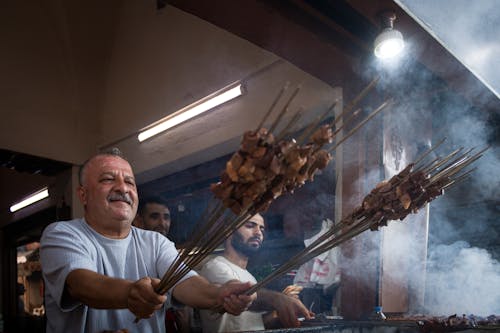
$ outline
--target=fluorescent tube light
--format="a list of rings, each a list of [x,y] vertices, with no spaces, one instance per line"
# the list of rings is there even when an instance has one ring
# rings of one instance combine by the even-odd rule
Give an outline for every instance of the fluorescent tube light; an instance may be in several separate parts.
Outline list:
[[[210,95],[205,98],[186,107],[165,118],[165,119],[145,130],[140,132],[137,139],[141,142],[168,129],[188,120],[226,102],[243,94],[242,84],[238,84],[238,85],[229,89],[220,91]]]
[[[47,187],[43,189],[32,194],[28,197],[20,202],[15,204],[10,207],[10,212],[14,212],[34,203],[48,197],[49,195],[48,189]]]

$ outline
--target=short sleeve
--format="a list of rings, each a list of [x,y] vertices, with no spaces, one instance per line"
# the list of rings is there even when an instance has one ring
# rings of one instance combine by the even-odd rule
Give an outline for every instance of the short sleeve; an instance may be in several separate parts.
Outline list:
[[[65,282],[67,277],[70,272],[76,269],[85,269],[93,271],[97,270],[95,260],[91,259],[96,257],[90,252],[91,246],[89,241],[84,241],[79,230],[73,226],[74,222],[58,222],[50,225],[46,228],[41,238],[40,257],[45,284],[46,291],[51,295],[61,311],[71,311],[82,303],[62,296],[64,296]]]
[[[157,239],[158,246],[156,256],[157,254],[157,271],[159,274],[159,278],[161,279],[170,267],[176,262],[178,254],[178,250],[176,248],[174,243],[164,236],[160,234],[155,232],[154,234]],[[197,275],[196,271],[188,270],[185,276],[175,283],[174,286],[190,277]],[[188,267],[183,264],[179,265],[179,269]]]

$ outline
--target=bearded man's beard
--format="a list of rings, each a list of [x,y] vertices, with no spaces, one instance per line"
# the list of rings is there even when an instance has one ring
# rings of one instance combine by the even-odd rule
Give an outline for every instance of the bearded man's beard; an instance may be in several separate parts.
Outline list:
[[[152,230],[155,231],[161,234],[166,237],[167,237],[168,231],[169,230],[167,230],[163,227],[157,227]]]
[[[241,235],[237,230],[236,232],[234,232],[231,240],[231,244],[236,251],[243,255],[247,257],[252,257],[256,255],[259,251],[261,247],[260,245],[256,246],[253,246],[245,243],[242,236]],[[248,240],[248,241],[255,239],[253,237]],[[261,240],[259,238],[255,238],[256,239],[257,239]]]

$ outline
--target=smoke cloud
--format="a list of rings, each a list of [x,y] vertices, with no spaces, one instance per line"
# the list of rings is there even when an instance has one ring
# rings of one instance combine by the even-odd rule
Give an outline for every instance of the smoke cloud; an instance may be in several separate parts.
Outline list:
[[[491,256],[486,250],[470,246],[467,242],[460,241],[449,245],[436,245],[429,254],[427,277],[428,281],[426,297],[426,304],[427,312],[436,315],[465,314],[472,314],[485,316],[500,313],[500,263]]]
[[[390,111],[389,122],[384,122],[384,131],[395,131],[407,142],[405,149],[413,149],[408,156],[416,156],[445,137],[445,144],[430,157],[443,156],[458,148],[479,150],[486,147],[491,147],[468,170],[475,168],[469,178],[446,191],[445,195],[434,200],[430,205],[428,246],[426,267],[413,267],[413,263],[418,263],[418,259],[412,249],[419,245],[411,235],[407,238],[400,235],[390,242],[391,251],[406,260],[410,278],[403,273],[399,285],[409,285],[410,299],[409,313],[423,313],[429,315],[471,314],[478,315],[500,314],[500,248],[498,243],[500,228],[498,201],[500,197],[500,174],[498,170],[500,163],[497,111],[485,110],[478,104],[474,105],[449,87],[420,64],[411,59],[412,41],[407,42],[407,54],[396,63],[372,63],[366,74],[367,81],[376,73],[382,76],[378,88],[386,95],[395,98],[396,104]],[[418,291],[412,288],[411,276],[425,275],[425,293],[421,304],[411,304],[411,299],[417,297]],[[362,278],[362,271],[354,268],[352,258],[342,258],[346,269]],[[371,185],[378,172],[371,172],[364,181]],[[390,278],[397,279],[399,275],[393,272]],[[402,222],[390,222],[388,228]],[[376,260],[376,255],[369,252],[368,256]],[[413,223],[409,218],[402,223]]]
[[[467,180],[451,189],[442,197],[430,204],[430,236],[425,303],[426,312],[432,314],[449,315],[454,313],[461,314],[487,315],[500,313],[500,270],[498,241],[498,206],[493,202],[499,198],[498,186],[500,182],[498,144],[494,139],[494,132],[499,129],[489,125],[490,114],[469,104],[447,92],[441,95],[436,104],[439,108],[435,118],[435,131],[440,135],[448,138],[448,146],[454,149],[459,147],[472,148],[476,147],[476,151],[489,145],[490,149],[475,164],[476,169]]]

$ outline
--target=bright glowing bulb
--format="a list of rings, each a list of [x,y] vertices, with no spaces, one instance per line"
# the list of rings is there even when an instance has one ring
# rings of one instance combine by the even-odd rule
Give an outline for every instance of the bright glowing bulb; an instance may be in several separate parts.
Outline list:
[[[183,109],[178,111],[163,121],[152,127],[142,132],[138,136],[138,140],[141,142],[168,129],[186,121],[230,100],[242,95],[243,92],[241,83],[239,85],[221,93],[217,94],[213,97],[201,102],[197,102]]]
[[[374,52],[377,57],[381,59],[385,59],[392,58],[400,54],[404,47],[404,42],[402,34],[399,31],[391,29],[386,29],[377,37],[374,43],[375,47]]]
[[[48,197],[49,195],[48,190],[49,189],[45,188],[41,190],[32,194],[28,197],[20,202],[15,204],[10,207],[10,212],[14,212],[34,203]]]

